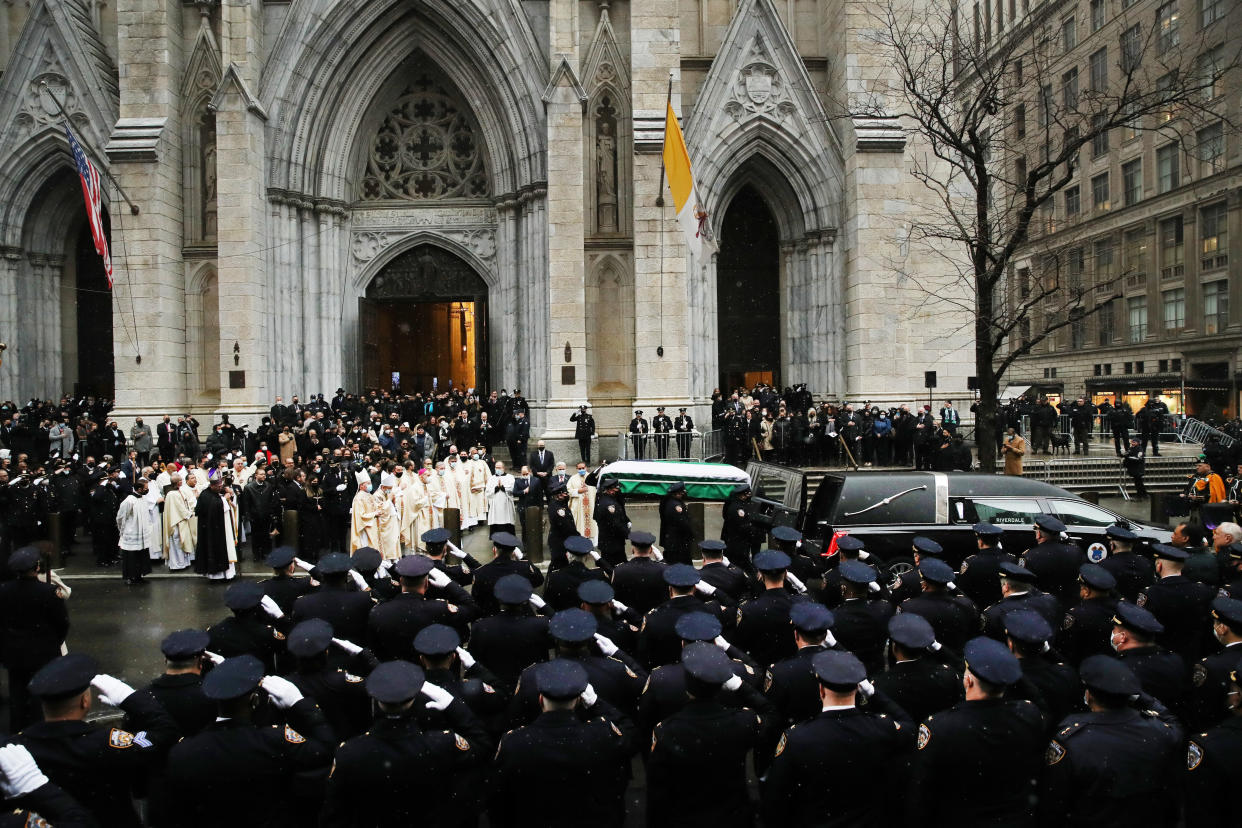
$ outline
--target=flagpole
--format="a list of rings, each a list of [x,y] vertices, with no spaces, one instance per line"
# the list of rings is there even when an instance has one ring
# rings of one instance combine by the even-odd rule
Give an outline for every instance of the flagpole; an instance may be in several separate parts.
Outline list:
[[[108,168],[102,161],[102,157],[89,144],[84,135],[80,135],[79,143],[92,155],[97,163],[97,168],[107,177],[130,208],[132,215],[138,215],[140,211],[138,206],[129,197],[110,172]],[[53,102],[67,124],[71,123],[68,114],[49,86],[44,80],[40,85]]]
[[[659,303],[658,302],[661,335],[664,329],[663,322],[663,294],[664,274],[663,270],[665,235],[663,227],[665,200],[663,194],[663,187],[665,176],[664,148],[667,142],[667,120],[670,112],[674,72],[670,70],[669,75],[665,114],[666,120],[662,143],[660,177],[655,205],[661,210],[657,224],[657,231],[659,236],[660,258]],[[662,358],[664,353],[662,339],[657,348],[657,356]]]
[[[657,193],[656,206],[660,207],[664,207],[663,186],[665,174],[664,153],[664,147],[667,141],[667,121],[662,144],[661,159],[660,178],[659,187]],[[670,69],[669,74],[667,97],[666,102],[666,119],[671,100],[674,72]]]

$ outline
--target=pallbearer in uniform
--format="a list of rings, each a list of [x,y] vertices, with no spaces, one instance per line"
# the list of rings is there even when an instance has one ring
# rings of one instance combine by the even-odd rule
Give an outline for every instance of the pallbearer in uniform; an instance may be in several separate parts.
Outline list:
[[[643,417],[643,410],[636,410],[634,418],[630,422],[628,429],[630,436],[634,458],[640,460],[645,459],[645,454],[649,424]]]
[[[686,459],[690,458],[693,438],[695,432],[693,420],[687,413],[687,408],[679,408],[679,416],[674,419],[673,425],[676,435],[679,458]]]
[[[669,443],[669,436],[673,428],[672,420],[665,413],[665,408],[661,405],[657,410],[657,414],[652,421],[652,430],[655,435],[656,450],[658,459],[667,459]]]

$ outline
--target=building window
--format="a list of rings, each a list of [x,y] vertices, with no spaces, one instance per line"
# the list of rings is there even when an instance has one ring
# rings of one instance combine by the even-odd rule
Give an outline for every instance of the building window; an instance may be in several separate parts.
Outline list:
[[[1039,125],[1043,127],[1047,127],[1051,120],[1051,109],[1053,97],[1052,86],[1047,84],[1042,86],[1040,93]]]
[[[1123,197],[1125,206],[1130,206],[1140,202],[1142,195],[1142,158],[1136,158],[1123,164],[1121,170],[1123,181]]]
[[[1105,0],[1090,0],[1090,26],[1092,32],[1098,31],[1105,24],[1106,8],[1106,4]]]
[[[1222,83],[1224,62],[1224,45],[1220,44],[1201,55],[1198,62],[1196,83],[1201,86],[1200,92],[1202,97],[1205,101],[1211,101],[1223,93]]]
[[[1204,314],[1204,334],[1215,334],[1223,332],[1228,324],[1228,280],[1221,280],[1204,284],[1202,290]]]
[[[1023,138],[1026,134],[1026,108],[1024,104],[1020,104],[1015,107],[1014,116],[1015,133],[1017,138]]]
[[[1161,221],[1159,225],[1161,280],[1181,279],[1184,275],[1184,253],[1183,220],[1180,215]]]
[[[1201,255],[1200,270],[1207,271],[1228,266],[1227,207],[1225,202],[1201,208]]]
[[[1182,362],[1181,358],[1176,358],[1171,360],[1171,371],[1176,372],[1180,372],[1182,369]]]
[[[1024,189],[1026,185],[1027,173],[1027,162],[1025,158],[1020,157],[1015,160],[1014,178],[1015,176],[1015,185],[1020,189]]]
[[[1123,372],[1126,374],[1133,374],[1133,362],[1124,362],[1123,365]]]
[[[1156,16],[1158,53],[1163,55],[1179,44],[1179,15],[1176,2],[1166,2],[1158,8]]]
[[[1143,361],[1137,361],[1134,363],[1135,373],[1141,374],[1144,373],[1145,367]]]
[[[1061,83],[1063,104],[1066,110],[1072,111],[1077,108],[1079,91],[1078,72],[1077,67],[1073,67],[1062,75]]]
[[[1107,115],[1103,113],[1099,113],[1092,117],[1092,158],[1097,159],[1107,154],[1109,150],[1109,133],[1111,131],[1104,126],[1107,122]]]
[[[1171,143],[1157,149],[1156,155],[1157,169],[1157,192],[1166,193],[1180,186],[1180,161],[1177,144]]]
[[[1219,122],[1197,131],[1196,155],[1198,163],[1198,169],[1197,174],[1199,178],[1204,178],[1220,172],[1223,168],[1224,152],[1224,142],[1223,125]]]
[[[1112,344],[1114,338],[1115,320],[1115,312],[1114,303],[1110,301],[1102,305],[1096,314],[1097,326],[1097,341],[1100,346],[1108,346]],[[1105,366],[1106,373],[1111,373],[1111,367]]]
[[[1137,102],[1131,101],[1125,105],[1125,110],[1128,117],[1124,121],[1122,129],[1123,141],[1129,141],[1138,137],[1141,130],[1141,115]]]
[[[1087,333],[1086,319],[1082,318],[1082,313],[1080,309],[1075,309],[1077,316],[1071,321],[1070,328],[1070,345],[1071,349],[1077,351],[1086,347]]]
[[[1107,47],[1102,47],[1089,56],[1089,76],[1090,88],[1093,92],[1102,93],[1106,91],[1108,80],[1108,64]]]
[[[1105,172],[1091,178],[1091,182],[1093,205],[1094,211],[1107,211],[1111,209],[1109,181],[1109,172]]]
[[[1169,332],[1179,330],[1185,326],[1185,288],[1179,288],[1162,292],[1163,317],[1164,329]]]
[[[1064,195],[1066,216],[1076,216],[1081,211],[1079,186],[1075,185],[1066,189]]]
[[[1093,364],[1093,376],[1102,376],[1102,364]]]
[[[1129,342],[1133,344],[1140,343],[1147,337],[1147,299],[1144,295],[1127,299],[1128,324]]]
[[[1226,0],[1201,0],[1201,26],[1205,28],[1223,17]]]
[[[1116,276],[1114,269],[1114,248],[1112,239],[1098,239],[1093,244],[1093,251],[1095,282],[1098,289],[1108,289],[1111,282]]]
[[[1065,53],[1072,51],[1077,44],[1076,22],[1075,17],[1071,16],[1062,20],[1061,31],[1062,48]]]
[[[1121,68],[1124,73],[1130,73],[1137,69],[1141,58],[1141,26],[1136,23],[1123,31],[1120,38],[1121,58]]]
[[[1066,256],[1067,286],[1073,295],[1080,295],[1083,289],[1083,275],[1085,267],[1084,249],[1080,247],[1068,249]]]
[[[1024,84],[1024,69],[1023,62],[1021,58],[1014,59],[1013,67],[1015,84],[1020,87]]]
[[[1112,363],[1104,363],[1103,366],[1105,375],[1112,375]]]
[[[1147,269],[1147,242],[1145,229],[1140,227],[1125,231],[1123,238],[1123,267],[1126,273],[1126,287],[1137,287],[1145,284]]]
[[[1174,118],[1175,112],[1174,103],[1181,95],[1176,76],[1171,72],[1160,77],[1156,81],[1156,89],[1159,94],[1158,101],[1164,105],[1157,114],[1158,123],[1166,123]]]
[[[1160,359],[1158,362],[1158,369],[1159,373],[1166,373],[1168,370],[1168,359]]]

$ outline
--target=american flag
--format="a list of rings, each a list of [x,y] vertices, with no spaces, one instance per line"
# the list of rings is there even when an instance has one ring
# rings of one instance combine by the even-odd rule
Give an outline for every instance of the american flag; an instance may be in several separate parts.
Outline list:
[[[103,228],[102,215],[100,176],[98,171],[88,158],[66,122],[65,129],[82,185],[87,213],[96,251],[102,258],[109,287],[113,288],[113,270],[108,241]]]

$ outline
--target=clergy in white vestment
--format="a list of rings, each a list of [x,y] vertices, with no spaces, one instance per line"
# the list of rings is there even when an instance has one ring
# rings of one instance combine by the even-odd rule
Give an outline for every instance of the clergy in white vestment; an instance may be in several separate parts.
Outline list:
[[[517,522],[517,515],[512,496],[515,477],[507,473],[504,462],[498,460],[495,464],[495,473],[489,477],[486,489],[488,503],[487,516],[489,527],[489,536],[499,532],[513,533]]]

